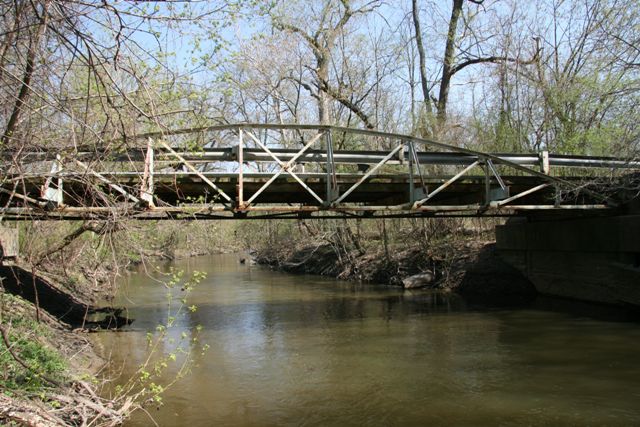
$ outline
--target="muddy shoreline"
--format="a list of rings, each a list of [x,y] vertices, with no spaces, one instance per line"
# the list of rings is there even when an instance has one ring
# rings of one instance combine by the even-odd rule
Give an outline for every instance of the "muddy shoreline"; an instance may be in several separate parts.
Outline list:
[[[375,250],[363,253],[356,251],[342,253],[329,244],[316,244],[303,246],[293,249],[282,248],[256,251],[254,255],[255,262],[280,271],[296,274],[316,274],[346,280],[376,283],[408,289],[425,288],[457,293],[469,302],[487,304],[504,304],[526,302],[534,299],[537,293],[532,283],[517,270],[502,260],[498,255],[493,241],[464,241],[425,250],[419,247],[412,247],[386,255],[383,250]]]

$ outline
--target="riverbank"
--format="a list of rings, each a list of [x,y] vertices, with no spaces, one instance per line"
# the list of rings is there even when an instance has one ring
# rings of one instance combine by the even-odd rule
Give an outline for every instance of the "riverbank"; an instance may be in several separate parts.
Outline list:
[[[4,374],[0,379],[0,423],[4,425],[49,426],[80,425],[118,425],[126,418],[132,402],[107,400],[99,397],[98,391],[100,383],[96,378],[107,362],[96,354],[87,333],[59,320],[46,311],[17,296],[2,292],[0,296],[0,331],[2,338],[0,345],[0,363],[3,367]]]
[[[137,407],[145,393],[110,393],[108,400],[102,397],[101,391],[106,379],[103,373],[110,364],[86,333],[93,329],[116,328],[128,322],[119,309],[99,306],[98,301],[111,302],[118,291],[116,280],[141,264],[152,271],[155,262],[237,250],[238,246],[232,235],[232,228],[210,223],[178,223],[158,228],[152,225],[124,223],[116,229],[109,229],[107,224],[89,221],[54,224],[31,223],[19,230],[22,237],[20,257],[10,262],[0,263],[0,328],[4,332],[0,344],[0,424],[35,425],[119,425]]]
[[[485,239],[458,239],[431,246],[427,249],[420,245],[406,245],[385,251],[381,245],[371,246],[365,250],[342,251],[328,243],[302,244],[292,247],[266,248],[254,252],[256,262],[281,271],[300,274],[314,274],[333,277],[344,280],[351,280],[397,286],[407,289],[425,288],[458,293],[470,302],[488,304],[508,303],[528,300],[537,295],[534,286],[517,270],[505,262],[497,255],[494,241]]]

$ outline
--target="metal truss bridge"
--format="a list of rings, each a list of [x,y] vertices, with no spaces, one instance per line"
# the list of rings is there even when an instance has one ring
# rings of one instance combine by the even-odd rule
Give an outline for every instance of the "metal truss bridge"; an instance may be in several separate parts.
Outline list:
[[[616,158],[555,155],[547,152],[528,154],[490,154],[400,134],[329,126],[266,124],[232,124],[143,134],[110,143],[107,148],[84,147],[64,147],[2,152],[0,156],[0,218],[7,220],[57,220],[96,219],[124,216],[135,219],[181,219],[353,217],[496,216],[518,215],[528,211],[555,210],[597,210],[611,208],[611,202],[587,183],[611,175],[612,170],[640,170],[640,162]]]

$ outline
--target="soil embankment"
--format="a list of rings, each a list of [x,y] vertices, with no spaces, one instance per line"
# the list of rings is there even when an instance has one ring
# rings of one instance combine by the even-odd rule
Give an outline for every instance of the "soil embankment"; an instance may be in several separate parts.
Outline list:
[[[99,307],[91,305],[60,289],[41,275],[36,275],[16,265],[1,265],[0,270],[0,286],[6,292],[20,297],[36,306],[38,310],[43,310],[55,318],[75,328],[115,328],[129,323],[129,320],[121,316],[122,309],[107,307]]]
[[[459,293],[469,302],[496,304],[527,301],[536,295],[535,287],[517,270],[506,263],[497,255],[494,243],[487,241],[460,241],[427,249],[420,247],[412,247],[386,254],[382,249],[363,253],[357,251],[343,252],[328,244],[309,245],[294,249],[286,249],[258,251],[255,256],[256,262],[268,265],[276,269],[292,273],[325,275],[345,280],[356,280],[409,288],[424,288],[437,289]]]
[[[122,422],[128,414],[129,406],[103,399],[97,394],[98,382],[92,380],[105,365],[106,361],[94,353],[92,344],[84,331],[74,330],[69,324],[62,322],[45,310],[38,310],[36,306],[20,297],[0,291],[0,361],[5,377],[0,379],[2,383],[0,398],[0,425],[50,426],[87,425],[92,423],[116,425]]]
[[[85,425],[104,422],[114,425],[122,422],[128,414],[128,408],[99,397],[97,375],[107,362],[94,352],[92,343],[85,334],[88,328],[112,328],[126,323],[117,310],[96,307],[56,285],[54,281],[41,274],[35,274],[15,264],[0,265],[0,364],[3,374],[0,380],[0,424],[44,426]]]

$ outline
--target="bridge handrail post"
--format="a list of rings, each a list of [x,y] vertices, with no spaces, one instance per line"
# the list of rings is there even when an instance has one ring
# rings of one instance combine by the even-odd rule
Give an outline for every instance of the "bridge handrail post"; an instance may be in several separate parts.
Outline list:
[[[550,175],[550,163],[549,154],[548,150],[542,150],[539,155],[541,172],[546,175]]]

